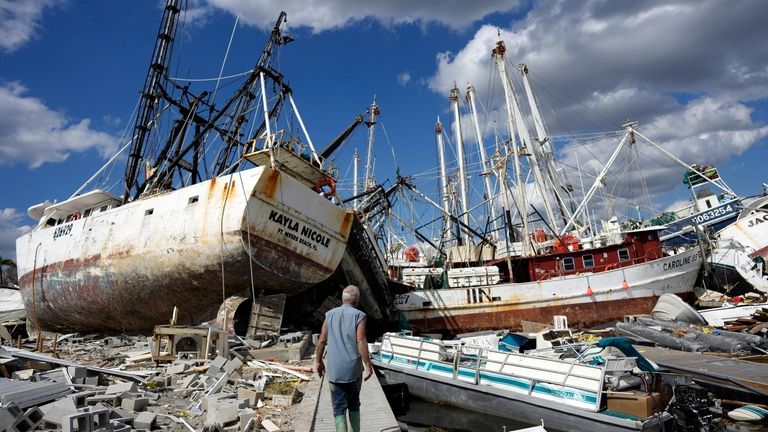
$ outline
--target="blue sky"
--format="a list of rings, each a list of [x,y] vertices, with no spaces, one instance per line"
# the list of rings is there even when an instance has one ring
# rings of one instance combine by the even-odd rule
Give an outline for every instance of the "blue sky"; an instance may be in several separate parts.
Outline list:
[[[278,65],[288,79],[316,147],[323,147],[376,97],[382,113],[376,133],[376,176],[380,180],[394,177],[393,150],[402,174],[422,174],[436,167],[434,124],[438,115],[450,130],[448,94],[455,81],[463,93],[468,81],[474,85],[491,121],[499,117],[500,95],[490,52],[501,30],[511,64],[528,63],[551,135],[616,130],[625,118],[638,119],[645,134],[689,162],[717,164],[727,182],[739,194],[757,194],[768,179],[764,170],[768,131],[768,30],[762,21],[768,14],[768,3],[761,1],[620,2],[596,1],[389,1],[385,2],[332,0],[322,2],[229,0],[193,0],[175,50],[183,64],[176,75],[200,78],[217,76],[237,14],[240,20],[223,75],[245,72],[253,65],[281,8],[287,11],[289,27],[296,41],[283,49]],[[143,81],[162,11],[162,2],[145,0],[133,2],[27,0],[0,2],[0,252],[0,256],[15,256],[13,241],[35,223],[25,215],[28,207],[44,200],[65,199],[110,157],[128,123]],[[679,174],[650,162],[641,170],[648,177],[645,186],[660,211],[685,197]],[[581,165],[597,167],[607,151],[606,143],[571,145],[558,152],[570,164],[578,153]],[[349,179],[352,151],[364,151],[366,134],[360,128],[335,156],[343,177]],[[486,128],[486,141],[492,142],[492,127]]]

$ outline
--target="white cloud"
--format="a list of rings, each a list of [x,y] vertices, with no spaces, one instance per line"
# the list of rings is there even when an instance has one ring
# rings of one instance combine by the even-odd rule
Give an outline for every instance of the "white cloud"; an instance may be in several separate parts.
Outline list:
[[[401,86],[405,86],[406,85],[410,82],[411,78],[410,72],[406,71],[405,72],[398,74],[397,78],[398,82]]]
[[[525,98],[515,64],[526,63],[529,67],[531,80],[551,135],[570,135],[585,131],[596,132],[617,130],[625,119],[639,120],[641,132],[688,163],[723,164],[768,137],[768,126],[754,119],[751,103],[768,101],[768,88],[764,84],[768,76],[768,46],[759,41],[768,39],[768,29],[759,23],[768,13],[768,3],[755,0],[732,4],[714,0],[669,2],[611,2],[588,0],[583,2],[557,1],[535,4],[524,18],[501,30],[488,25],[480,27],[462,49],[436,55],[436,72],[425,81],[431,90],[444,95],[458,82],[461,89],[469,82],[475,85],[479,98],[489,109],[491,120],[504,110],[501,86],[491,54],[500,34],[506,45],[507,67],[520,98]],[[637,198],[646,188],[652,197],[681,186],[680,167],[666,160],[645,143],[637,147],[642,164],[622,173],[620,169],[609,174],[607,189],[622,198]],[[607,160],[618,139],[591,141],[558,152],[569,166],[574,167],[577,153],[584,173],[593,173]],[[664,209],[665,203],[651,197],[650,203]],[[593,179],[585,178],[587,188]],[[571,182],[578,181],[572,171]]]
[[[210,5],[240,16],[243,22],[264,29],[271,29],[280,11],[286,11],[290,25],[310,28],[314,33],[342,27],[371,17],[385,25],[416,24],[422,26],[433,23],[439,23],[455,29],[461,29],[491,13],[515,10],[519,5],[519,1],[499,0],[480,0],[469,2],[462,0],[446,0],[438,4],[427,1],[398,0],[371,2],[364,2],[352,0],[331,0],[319,2],[308,2],[304,0],[286,0],[278,2],[243,0],[207,0]]]
[[[21,223],[27,216],[12,208],[0,209],[0,257],[16,260],[16,255],[15,242],[17,238],[31,230],[32,227]]]
[[[8,165],[16,163],[23,163],[35,168],[47,162],[62,162],[73,152],[82,152],[93,149],[97,150],[101,155],[106,157],[114,151],[117,142],[116,138],[106,133],[93,130],[90,126],[90,119],[83,119],[77,122],[69,122],[64,115],[47,107],[43,101],[26,95],[27,89],[17,81],[0,85],[0,165]]]
[[[0,0],[0,49],[9,52],[13,52],[36,36],[36,32],[39,26],[38,22],[42,16],[44,9],[61,3],[61,0],[23,0],[19,1],[7,0]]]

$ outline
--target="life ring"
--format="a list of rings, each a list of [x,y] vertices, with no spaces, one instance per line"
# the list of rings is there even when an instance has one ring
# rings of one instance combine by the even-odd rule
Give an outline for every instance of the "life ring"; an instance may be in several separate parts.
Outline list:
[[[336,191],[336,180],[329,176],[324,176],[316,182],[314,190],[319,193],[323,193],[330,196],[335,195]],[[330,190],[326,193],[322,190],[326,185]]]

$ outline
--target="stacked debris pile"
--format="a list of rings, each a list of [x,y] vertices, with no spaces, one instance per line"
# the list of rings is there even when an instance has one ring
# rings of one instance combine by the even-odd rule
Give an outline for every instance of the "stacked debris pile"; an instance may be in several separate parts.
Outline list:
[[[162,430],[181,431],[216,430],[239,431],[295,431],[294,424],[306,409],[299,406],[312,378],[311,360],[302,358],[309,350],[311,333],[300,333],[278,338],[270,342],[249,340],[235,336],[232,340],[221,329],[201,327],[158,326],[153,337],[103,337],[77,334],[58,336],[52,341],[31,341],[26,345],[0,347],[0,431],[25,432],[40,429],[73,432]],[[268,356],[255,346],[262,344],[272,346]],[[53,355],[31,351],[42,346]]]
[[[737,332],[747,332],[754,335],[768,333],[768,307],[761,307],[760,309],[756,310],[749,316],[724,321],[724,328],[727,330]]]
[[[765,353],[767,346],[765,337],[761,335],[723,330],[707,326],[703,326],[672,321],[665,321],[643,316],[636,316],[625,322],[616,322],[616,328],[619,333],[637,340],[649,341],[661,346],[684,351],[697,352],[723,352],[735,354],[740,353],[748,354],[753,352],[758,353]]]

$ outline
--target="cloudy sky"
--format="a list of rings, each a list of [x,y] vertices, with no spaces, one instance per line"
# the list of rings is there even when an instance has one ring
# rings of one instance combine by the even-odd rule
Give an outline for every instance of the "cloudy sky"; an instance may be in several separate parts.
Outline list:
[[[174,72],[185,77],[210,78],[218,75],[237,15],[238,24],[223,74],[237,74],[252,67],[281,8],[287,12],[290,29],[296,41],[283,50],[278,64],[289,79],[302,115],[315,142],[327,143],[376,97],[382,112],[376,135],[376,176],[381,180],[394,177],[395,165],[405,174],[433,173],[436,162],[434,123],[438,116],[448,125],[451,117],[447,95],[456,83],[462,92],[470,82],[478,92],[487,144],[503,126],[500,83],[490,52],[500,36],[506,42],[508,65],[527,63],[551,135],[560,138],[559,157],[573,167],[577,155],[584,170],[601,166],[614,142],[576,138],[588,133],[616,131],[626,119],[638,120],[641,132],[688,162],[716,164],[732,188],[742,194],[755,194],[768,179],[765,170],[768,128],[768,28],[763,21],[768,14],[768,2],[703,0],[669,2],[657,1],[424,1],[398,0],[382,2],[342,0],[312,1],[195,0],[190,3],[176,50],[184,60]],[[44,200],[66,199],[120,146],[144,79],[163,5],[157,1],[120,2],[45,0],[0,0],[0,256],[15,257],[14,239],[36,222],[26,216],[26,208]],[[618,195],[636,195],[640,183],[660,210],[685,197],[679,175],[644,146],[636,151],[643,158],[631,171],[647,177],[644,182],[623,184],[629,190]],[[352,151],[365,149],[365,133],[358,131],[335,157],[343,178],[349,179]],[[467,146],[476,145],[466,126]]]

